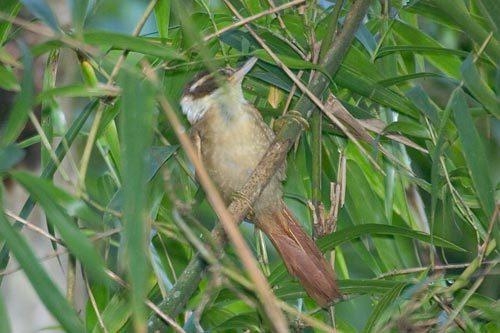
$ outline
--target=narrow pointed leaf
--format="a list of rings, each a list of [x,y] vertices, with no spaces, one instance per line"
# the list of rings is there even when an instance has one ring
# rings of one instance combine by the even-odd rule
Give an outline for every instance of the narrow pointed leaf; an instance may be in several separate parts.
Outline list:
[[[463,149],[463,153],[475,188],[482,207],[487,217],[491,217],[495,208],[494,193],[493,184],[488,169],[485,149],[477,131],[474,125],[474,122],[467,107],[467,102],[464,93],[460,90],[456,90],[451,100],[451,107],[454,113],[455,123],[457,127],[459,136]],[[483,221],[486,229],[488,225],[489,220]]]
[[[360,225],[349,227],[339,230],[334,233],[319,239],[317,243],[320,248],[323,252],[332,250],[337,246],[345,242],[367,235],[375,236],[377,235],[398,236],[411,238],[415,239],[438,246],[451,249],[458,251],[465,251],[464,249],[440,237],[431,235],[418,231],[403,227],[381,224],[363,224]]]
[[[1,129],[0,136],[0,146],[5,146],[13,142],[19,135],[24,127],[33,104],[34,93],[33,70],[33,59],[31,54],[26,45],[20,43],[19,46],[23,54],[23,74],[20,93],[16,97],[13,108],[10,112],[7,124],[4,129]]]
[[[20,2],[35,16],[55,31],[60,31],[59,25],[55,16],[50,7],[45,0],[21,0]]]
[[[63,208],[52,199],[52,187],[48,181],[25,172],[16,172],[12,174],[14,179],[20,183],[33,197],[43,208],[49,222],[55,226],[69,250],[78,258],[89,273],[95,278],[103,282],[107,281],[104,262],[97,252],[93,244],[89,241],[85,235],[76,225],[74,219],[67,214]]]
[[[5,240],[6,244],[15,257],[36,292],[46,307],[59,322],[67,332],[85,332],[83,325],[79,319],[73,308],[64,297],[59,289],[50,278],[38,260],[25,239],[13,227],[6,218],[2,212],[0,215],[0,236]]]
[[[144,306],[144,298],[146,297],[148,273],[150,267],[148,263],[148,255],[147,238],[149,234],[147,204],[147,176],[150,167],[147,162],[152,160],[149,153],[152,142],[153,117],[155,90],[147,81],[143,81],[131,74],[125,74],[119,79],[123,89],[122,102],[122,110],[120,120],[120,141],[122,145],[122,166],[123,218],[126,252],[127,266],[132,289],[131,299],[134,316],[134,325],[137,331],[146,326],[146,314]]]

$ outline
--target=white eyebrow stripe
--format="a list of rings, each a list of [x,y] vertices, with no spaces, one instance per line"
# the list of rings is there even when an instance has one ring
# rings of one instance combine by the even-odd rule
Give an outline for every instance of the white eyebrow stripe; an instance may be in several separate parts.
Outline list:
[[[198,80],[190,87],[189,91],[192,92],[198,87],[200,86],[206,81],[210,78],[211,78],[211,74],[207,74]]]

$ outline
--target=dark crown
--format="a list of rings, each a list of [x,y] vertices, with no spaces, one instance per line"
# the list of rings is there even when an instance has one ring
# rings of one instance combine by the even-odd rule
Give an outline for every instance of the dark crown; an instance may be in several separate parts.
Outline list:
[[[186,86],[183,92],[183,96],[190,96],[194,99],[201,98],[211,93],[222,86],[226,81],[226,79],[232,75],[235,71],[229,68],[224,68],[218,70],[214,72],[203,71],[197,74]]]

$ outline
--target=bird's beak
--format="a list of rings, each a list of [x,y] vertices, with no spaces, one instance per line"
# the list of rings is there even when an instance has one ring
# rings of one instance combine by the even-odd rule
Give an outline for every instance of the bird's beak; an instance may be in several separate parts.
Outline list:
[[[241,83],[246,74],[251,70],[257,61],[259,59],[256,57],[252,57],[238,70],[231,76],[231,81]]]

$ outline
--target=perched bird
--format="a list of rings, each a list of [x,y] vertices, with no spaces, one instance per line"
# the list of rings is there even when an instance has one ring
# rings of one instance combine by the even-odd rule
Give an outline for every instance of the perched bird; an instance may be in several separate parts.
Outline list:
[[[243,78],[251,69],[258,59],[252,58],[238,70],[226,68],[211,73],[201,72],[186,86],[180,103],[183,111],[191,125],[191,137],[210,176],[221,193],[226,203],[230,203],[233,197],[244,185],[274,139],[274,134],[255,107],[244,98],[242,87]],[[280,254],[289,272],[297,277],[308,294],[322,307],[327,306],[340,297],[333,270],[313,241],[302,229],[282,199],[283,193],[281,183],[285,176],[284,166],[271,180],[252,207],[252,214],[248,218],[267,235]]]

